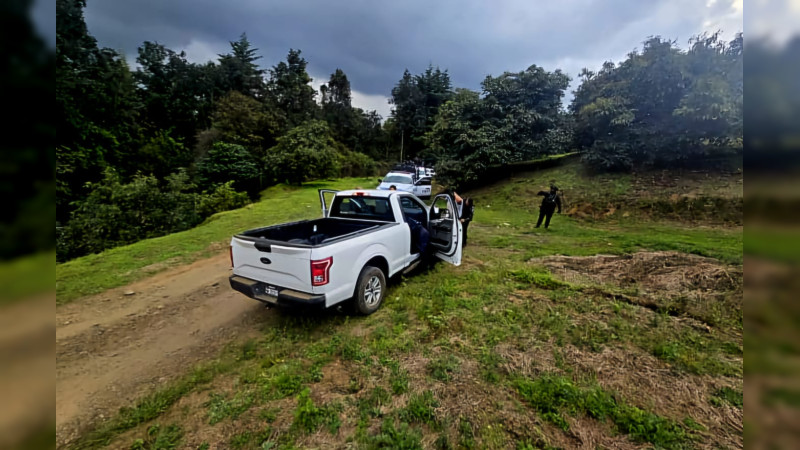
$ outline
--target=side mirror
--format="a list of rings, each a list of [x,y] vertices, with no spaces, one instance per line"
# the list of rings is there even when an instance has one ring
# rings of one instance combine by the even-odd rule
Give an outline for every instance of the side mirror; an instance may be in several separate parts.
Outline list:
[[[437,217],[441,214],[440,213],[439,207],[435,206],[434,206],[432,210],[435,217]]]
[[[380,179],[379,177],[377,180],[378,183],[381,183],[382,181],[381,177]]]

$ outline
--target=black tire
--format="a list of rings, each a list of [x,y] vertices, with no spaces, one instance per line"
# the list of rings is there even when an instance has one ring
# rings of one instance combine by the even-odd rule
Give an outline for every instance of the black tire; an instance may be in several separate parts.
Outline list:
[[[379,309],[382,303],[386,293],[386,279],[383,271],[376,267],[372,266],[365,266],[362,270],[360,274],[356,285],[356,289],[353,300],[353,309],[355,313],[363,315],[370,315]]]

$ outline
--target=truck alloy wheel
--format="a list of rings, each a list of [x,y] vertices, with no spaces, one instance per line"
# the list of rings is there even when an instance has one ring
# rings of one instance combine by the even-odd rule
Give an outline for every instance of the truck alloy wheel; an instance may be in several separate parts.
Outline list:
[[[386,281],[384,273],[378,268],[373,266],[366,266],[361,272],[358,279],[354,301],[355,311],[360,314],[367,315],[371,314],[377,310],[383,302],[386,286]]]

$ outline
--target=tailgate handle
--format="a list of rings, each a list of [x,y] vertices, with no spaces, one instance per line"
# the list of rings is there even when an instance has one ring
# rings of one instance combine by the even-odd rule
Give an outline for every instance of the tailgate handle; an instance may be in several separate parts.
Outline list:
[[[271,260],[265,257],[263,257],[259,260],[264,264],[271,264]]]
[[[262,252],[271,252],[271,246],[270,244],[260,243],[256,243],[255,246],[256,249]]]

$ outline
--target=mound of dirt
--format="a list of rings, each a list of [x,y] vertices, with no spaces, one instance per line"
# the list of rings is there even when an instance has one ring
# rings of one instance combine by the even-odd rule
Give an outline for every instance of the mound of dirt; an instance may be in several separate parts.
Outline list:
[[[640,252],[627,255],[600,255],[588,257],[554,256],[532,259],[528,263],[546,266],[557,278],[574,285],[597,288],[606,294],[643,306],[678,314],[686,314],[710,324],[718,323],[721,315],[733,318],[741,312],[743,275],[742,267],[725,265],[714,259],[677,252]],[[610,291],[601,289],[609,285],[618,288]]]

